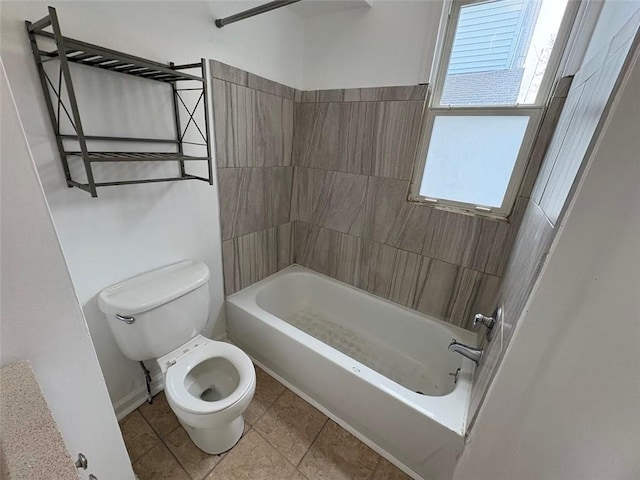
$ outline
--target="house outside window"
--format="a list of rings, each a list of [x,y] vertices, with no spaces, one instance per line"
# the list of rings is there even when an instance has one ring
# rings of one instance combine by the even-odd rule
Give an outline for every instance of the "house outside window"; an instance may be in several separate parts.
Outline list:
[[[453,0],[444,31],[441,54],[432,79],[432,89],[410,195],[411,200],[446,208],[455,209],[501,218],[507,217],[511,211],[557,70],[575,9],[565,0]]]

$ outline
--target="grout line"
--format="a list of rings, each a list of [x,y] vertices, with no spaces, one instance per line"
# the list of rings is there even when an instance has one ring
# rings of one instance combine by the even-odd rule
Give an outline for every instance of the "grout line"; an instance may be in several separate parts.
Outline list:
[[[234,448],[243,440],[244,436],[248,433],[250,429],[247,429],[247,431],[243,433],[243,434],[238,442],[229,450],[225,452],[223,452],[222,457],[204,476],[203,479],[204,480],[211,475],[211,474],[227,457],[229,452]],[[198,479],[193,479],[191,476],[192,480],[196,480]]]
[[[158,437],[159,438],[163,441],[163,437],[158,430],[156,430],[151,422],[144,415],[141,410],[140,413],[151,428]],[[178,427],[173,427],[175,428],[168,432],[167,431],[167,435],[175,430]],[[171,412],[174,416],[175,415],[172,410]],[[177,426],[180,426],[179,422]]]
[[[396,103],[415,102],[424,103],[425,99],[393,99],[387,100],[383,99],[367,100],[356,99],[358,100],[342,100],[320,101],[307,101],[295,102],[301,105],[308,105],[310,104],[314,105],[333,104],[341,104],[364,103]],[[386,88],[384,87],[372,87],[375,88]]]
[[[149,425],[156,435],[160,441],[169,452],[176,461],[180,467],[190,479],[195,480],[188,472],[178,457],[174,453],[171,448],[167,444],[164,437],[155,429],[151,423],[144,415],[140,410],[140,415],[144,418],[145,422]],[[165,434],[165,436],[168,436],[179,428],[181,428],[181,424],[179,423],[175,427]],[[171,414],[175,416],[175,415],[171,409]],[[188,441],[191,441],[190,437]]]
[[[318,439],[322,431],[323,431],[327,424],[329,420],[329,418],[325,416],[325,420],[322,426],[319,430],[317,434],[311,442],[309,446],[305,452],[296,466],[296,470],[301,465],[304,459]]]
[[[193,480],[197,480],[192,477],[186,469],[182,463],[165,442],[162,438],[161,440],[162,442],[165,447],[170,454],[174,459],[180,468],[183,470],[187,477]]]
[[[193,480],[197,480],[192,477],[187,470],[178,457],[174,453],[165,440],[158,432],[157,435],[166,449],[175,460],[180,467],[185,473],[187,477]],[[175,431],[182,426],[180,424],[165,435],[169,436],[173,431]],[[188,441],[191,441],[190,437]]]
[[[226,451],[221,454],[219,454],[221,457],[219,461],[204,475],[203,480],[205,480],[225,459],[228,455],[246,436],[253,428],[250,424],[247,429],[243,433],[237,443],[230,449]],[[199,480],[197,479],[192,479],[193,480]]]
[[[295,165],[293,166],[304,168],[340,173],[352,175],[356,175],[370,177],[380,178],[399,181],[410,182],[410,179],[399,178],[382,175],[374,175],[369,173],[351,172],[342,170],[338,170],[321,167],[316,166],[300,165]],[[424,205],[429,208],[433,208],[426,205]]]
[[[211,78],[213,79],[233,85],[239,87],[247,88],[248,89],[265,94],[282,99],[287,100],[293,101],[295,104],[295,88],[273,81],[264,77],[259,77],[268,81],[284,87],[289,89],[293,89],[294,91],[293,97],[291,98],[273,93],[274,92],[269,92],[263,89],[257,88],[254,86],[249,86],[248,81],[246,85],[244,84],[238,83],[225,79],[218,77],[213,74],[212,73]],[[254,74],[256,77],[260,76]],[[250,73],[249,71],[245,73]]]
[[[141,460],[152,450],[158,446],[158,444],[162,444],[166,446],[163,440],[140,411],[137,409],[133,411],[135,412],[137,411],[142,418],[145,423],[149,426],[156,437],[158,441],[153,445],[141,454],[132,464],[132,469],[134,463],[138,463]],[[132,414],[129,414],[126,418]]]
[[[287,220],[289,221],[272,226],[262,229],[251,232],[246,233],[221,240],[224,242],[239,239],[246,236],[253,235],[259,233],[264,232],[268,230],[275,229],[287,224],[288,223],[292,223],[292,220]]]
[[[273,406],[288,389],[283,385],[284,389],[273,401],[265,410],[264,412],[257,417],[255,421],[251,425],[252,427],[257,424],[260,420]],[[278,380],[273,379],[276,381]]]
[[[292,176],[290,192],[289,199],[289,222],[295,221],[292,219],[293,211],[294,191],[296,183],[296,166],[292,166]],[[297,218],[298,205],[298,201],[296,201],[296,216]],[[293,151],[293,144],[292,149]]]
[[[179,422],[178,425],[173,428],[173,429],[166,433],[166,436],[168,436],[179,428],[183,427],[182,426]],[[164,442],[164,438],[162,437],[158,434],[158,435]]]
[[[291,465],[294,467],[294,470],[297,470],[297,466],[290,461],[279,449],[268,440],[265,436],[261,434],[259,430],[255,429],[255,432],[272,448],[281,456]]]
[[[292,167],[295,165],[255,165],[237,166],[219,166],[215,167],[219,170],[240,169],[255,169],[259,168],[263,169],[286,168]],[[313,167],[308,167],[311,168]]]
[[[284,453],[257,429],[254,429],[261,437],[291,464],[295,467],[296,470],[310,449],[313,444],[317,439],[328,420],[328,418],[323,414],[325,416],[325,420],[322,426],[307,448],[298,462],[294,464],[286,457]],[[294,394],[298,398],[306,403],[307,402],[285,386],[285,389],[278,397],[268,409],[262,414],[260,418],[266,414],[271,408],[273,408],[279,399],[281,397],[288,391]],[[254,423],[258,424],[258,420]]]
[[[320,434],[325,425],[328,420],[328,416],[324,422],[318,433],[311,442],[309,446],[305,451],[300,460],[295,464],[294,464],[274,445],[270,442],[268,438],[261,434],[259,430],[254,428],[255,431],[271,446],[291,464],[293,465],[296,470]],[[261,418],[270,410],[271,410],[282,396],[288,391],[292,393],[297,397],[304,401],[304,399],[302,399],[292,391],[283,385],[284,389],[281,393],[254,423],[255,426]],[[274,380],[282,385],[282,384],[272,377],[270,377]]]
[[[308,477],[301,472],[297,467],[295,470],[304,480],[308,480]]]

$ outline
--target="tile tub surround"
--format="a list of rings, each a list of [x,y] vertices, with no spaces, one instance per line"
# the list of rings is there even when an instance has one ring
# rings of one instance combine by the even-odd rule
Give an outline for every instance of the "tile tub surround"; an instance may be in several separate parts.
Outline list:
[[[500,221],[417,205],[407,200],[423,104],[427,91],[426,86],[297,92],[293,155],[294,167],[291,218],[294,223],[294,261],[300,264],[424,313],[435,316],[469,329],[474,312],[490,314],[494,309],[511,250],[520,226],[537,173],[566,98],[572,78],[568,77],[560,80],[555,88],[530,159],[523,183],[509,221]]]
[[[223,260],[225,291],[230,294],[246,287],[288,266],[293,263],[292,237],[293,233],[293,222],[280,225],[230,239],[223,242]]]
[[[292,167],[242,167],[240,168],[221,168],[218,172],[221,203],[222,231],[223,240],[228,240],[239,236],[277,226],[289,222],[292,175]]]
[[[225,293],[228,295],[257,281],[292,263],[290,208],[293,169],[291,165],[291,156],[295,90],[289,87],[215,61],[211,61],[214,133],[222,228]]]
[[[256,368],[257,383],[254,397],[245,414],[245,431],[240,441],[229,451],[220,455],[208,455],[195,447],[169,407],[163,393],[156,395],[153,405],[144,405],[121,421],[121,430],[136,473],[141,480],[159,479],[186,480],[271,479],[286,480],[406,480],[410,478],[302,399],[260,369]]]
[[[608,109],[619,86],[619,79],[630,65],[640,37],[637,28],[640,10],[603,46],[602,50],[580,68],[572,80],[562,79],[557,88],[555,97],[547,114],[557,117],[555,129],[544,129],[544,123],[540,134],[548,136],[548,147],[543,151],[539,151],[534,163],[542,164],[538,180],[528,179],[523,186],[530,195],[523,221],[505,271],[505,276],[499,300],[504,307],[504,323],[501,327],[501,341],[493,341],[485,346],[486,350],[478,368],[472,392],[469,420],[470,427],[474,421],[487,390],[506,350],[551,246],[566,207],[570,202],[581,174],[583,164],[598,140],[598,133],[606,120]],[[559,99],[563,100],[560,108],[553,108],[553,102]]]
[[[478,311],[488,313],[493,310],[508,252],[515,237],[521,210],[516,208],[511,222],[498,221],[430,208],[407,201],[427,86],[301,92],[296,103],[293,154],[294,169],[290,217],[294,224],[294,262],[406,306],[467,328],[472,314]]]
[[[293,263],[298,263],[409,307],[469,329],[474,312],[492,313],[505,269],[533,183],[526,179],[508,223],[419,205],[407,200],[426,93],[427,85],[337,90],[299,91],[214,61],[212,65],[215,138],[221,205],[225,291],[227,296]],[[546,143],[562,107],[569,80],[559,82],[526,175],[535,178]]]
[[[3,366],[0,370],[0,420],[2,464],[0,468],[0,477],[11,479],[37,479],[54,478],[60,480],[75,480],[79,478],[77,471],[70,456],[29,363],[25,361]]]
[[[295,165],[363,175],[372,175],[409,180],[412,174],[415,151],[419,135],[424,100],[405,100],[403,101],[355,101],[304,103],[296,103],[293,153]]]
[[[343,233],[298,221],[295,225],[295,237],[296,263],[405,306],[450,322],[464,328],[469,327],[469,317],[473,311],[491,311],[500,283],[499,277],[369,240],[365,238]]]
[[[503,324],[496,326],[498,333],[491,342],[483,342],[485,350],[477,371],[471,396],[469,421],[472,421],[493,376],[502,358],[503,353],[511,338],[518,318],[523,310],[548,252],[555,233],[555,229],[538,205],[532,201],[528,201],[526,211],[507,268],[499,298],[503,308]]]

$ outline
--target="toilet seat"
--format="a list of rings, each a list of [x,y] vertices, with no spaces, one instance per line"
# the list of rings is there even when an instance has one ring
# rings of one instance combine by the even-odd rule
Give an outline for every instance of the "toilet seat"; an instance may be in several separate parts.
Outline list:
[[[255,373],[252,361],[242,350],[235,346],[227,343],[216,341],[210,341],[191,350],[177,360],[175,364],[167,369],[165,377],[165,393],[176,403],[177,407],[186,412],[198,415],[204,415],[222,411],[231,407],[243,398],[251,389],[254,381]],[[185,379],[191,370],[203,362],[213,358],[223,358],[230,362],[237,371],[239,376],[239,384],[231,394],[220,400],[211,402],[203,400],[192,395],[186,388]]]

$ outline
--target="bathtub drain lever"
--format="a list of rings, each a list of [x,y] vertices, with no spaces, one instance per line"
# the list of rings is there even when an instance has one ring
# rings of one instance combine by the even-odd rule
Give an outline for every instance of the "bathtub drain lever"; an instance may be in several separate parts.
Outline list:
[[[149,404],[153,404],[153,397],[151,391],[151,377],[150,372],[146,367],[143,362],[144,361],[139,361],[139,363],[145,375],[146,386],[147,392],[147,403]]]
[[[460,368],[456,368],[458,369],[454,372],[449,372],[450,377],[451,376],[454,376],[454,384],[457,384],[458,375],[459,375],[461,369]]]

